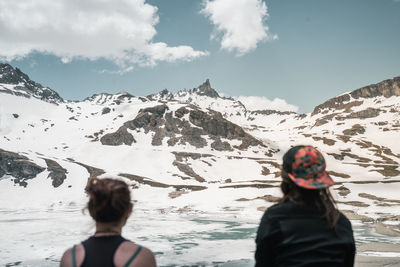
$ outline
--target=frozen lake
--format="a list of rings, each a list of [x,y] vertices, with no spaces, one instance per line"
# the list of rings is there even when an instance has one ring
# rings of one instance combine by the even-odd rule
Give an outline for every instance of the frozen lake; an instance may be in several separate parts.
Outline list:
[[[253,256],[255,247],[254,240],[258,224],[258,219],[241,216],[239,212],[209,213],[194,214],[190,213],[178,213],[170,211],[145,210],[137,207],[123,230],[123,235],[130,240],[135,241],[152,249],[156,255],[158,265],[163,266],[201,265],[206,266],[254,266]],[[94,224],[88,214],[82,214],[81,206],[72,204],[67,206],[61,205],[45,210],[24,209],[18,210],[0,210],[0,238],[1,242],[0,251],[0,266],[58,266],[60,257],[66,248],[85,239],[94,232]],[[388,237],[374,233],[368,225],[353,220],[354,232],[358,243],[385,242],[400,244],[400,238]]]

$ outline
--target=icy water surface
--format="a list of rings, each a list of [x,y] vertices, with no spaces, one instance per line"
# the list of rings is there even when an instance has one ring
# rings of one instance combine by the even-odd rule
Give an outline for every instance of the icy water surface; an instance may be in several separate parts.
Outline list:
[[[136,210],[124,229],[123,235],[131,240],[151,248],[155,252],[158,264],[162,266],[253,266],[254,242],[255,235],[258,225],[258,219],[241,218],[238,213],[210,214],[187,214],[151,212],[146,210]],[[0,251],[0,266],[58,266],[60,257],[66,248],[85,239],[93,233],[94,225],[87,213],[83,215],[81,209],[73,205],[66,208],[42,211],[38,210],[22,210],[14,211],[0,210],[0,238],[1,242]],[[353,225],[357,241],[362,243],[377,242],[387,242],[400,244],[400,238],[388,237],[376,234],[366,225],[356,222]]]

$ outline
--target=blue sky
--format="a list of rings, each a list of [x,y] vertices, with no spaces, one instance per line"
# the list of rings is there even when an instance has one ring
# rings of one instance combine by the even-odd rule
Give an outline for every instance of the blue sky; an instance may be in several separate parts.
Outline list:
[[[283,109],[297,106],[300,112],[310,112],[315,106],[332,97],[363,86],[400,75],[400,1],[394,0],[212,0],[207,1],[195,0],[104,0],[100,2],[92,0],[76,1],[52,1],[48,0],[26,1],[2,0],[0,7],[0,59],[22,69],[33,79],[58,91],[65,99],[80,100],[95,93],[127,91],[135,95],[146,95],[167,88],[174,92],[185,88],[190,89],[196,87],[209,78],[213,88],[229,96],[259,96],[259,105],[264,105],[266,109],[278,106]]]

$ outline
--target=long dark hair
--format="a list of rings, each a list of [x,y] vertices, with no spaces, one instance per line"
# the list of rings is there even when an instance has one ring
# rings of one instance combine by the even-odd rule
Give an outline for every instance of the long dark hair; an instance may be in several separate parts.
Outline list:
[[[335,201],[330,193],[329,188],[317,189],[306,189],[296,185],[289,177],[288,174],[292,172],[293,152],[300,148],[305,146],[298,146],[291,149],[284,155],[281,176],[282,177],[281,188],[283,195],[284,196],[280,199],[280,203],[290,201],[296,205],[312,207],[316,208],[322,212],[323,216],[326,220],[330,228],[336,230],[336,225],[339,219],[339,212],[335,205]]]
[[[123,181],[109,178],[100,179],[96,178],[90,178],[85,189],[89,197],[87,208],[92,218],[97,222],[120,222],[122,218],[128,210],[132,208],[131,197],[130,191],[127,184]]]

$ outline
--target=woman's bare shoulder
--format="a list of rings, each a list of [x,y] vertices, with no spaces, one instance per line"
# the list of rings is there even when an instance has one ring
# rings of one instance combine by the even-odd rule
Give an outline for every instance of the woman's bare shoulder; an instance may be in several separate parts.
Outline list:
[[[73,259],[72,252],[72,248],[68,248],[64,253],[61,259],[60,266],[61,267],[71,267],[73,266],[73,262],[72,257]],[[83,262],[85,254],[84,248],[82,244],[78,244],[80,245],[76,245],[75,253],[76,261],[77,266],[80,266]]]
[[[130,263],[129,267],[140,266],[146,266],[151,267],[156,266],[156,263],[154,255],[151,250],[129,241],[124,241],[120,246],[115,254],[114,259],[116,266],[124,266],[136,252],[141,251],[137,255],[135,259]]]

